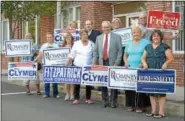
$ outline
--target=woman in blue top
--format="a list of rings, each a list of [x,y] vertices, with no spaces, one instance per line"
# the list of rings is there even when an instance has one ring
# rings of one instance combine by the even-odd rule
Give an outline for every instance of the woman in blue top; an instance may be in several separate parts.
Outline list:
[[[141,58],[143,54],[145,48],[149,43],[150,45],[150,41],[142,38],[141,39],[142,35],[142,30],[137,26],[133,26],[132,29],[133,40],[128,42],[128,43],[125,49],[124,58],[125,66],[133,68],[140,68],[141,66]],[[125,92],[126,98],[126,106],[130,107],[129,108],[128,111],[133,111],[135,110],[137,112],[142,112],[142,108],[143,108],[149,105],[149,101],[148,102],[145,100],[149,100],[149,98],[146,94],[141,93],[137,93],[134,91],[130,90],[126,90]]]

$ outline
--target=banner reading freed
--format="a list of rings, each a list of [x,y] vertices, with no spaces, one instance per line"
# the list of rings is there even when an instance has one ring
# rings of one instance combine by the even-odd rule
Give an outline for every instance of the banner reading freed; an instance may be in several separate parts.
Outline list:
[[[9,62],[8,65],[8,80],[36,80],[37,78],[37,63],[29,62]]]
[[[155,11],[150,11],[148,12],[147,23],[147,27],[150,28],[156,29],[169,30],[179,30],[180,22],[180,13],[172,12]]]
[[[109,70],[109,75],[108,88],[118,89],[129,90],[136,90],[137,76],[137,70],[131,69],[127,69],[119,67],[110,67]]]
[[[148,93],[162,93],[166,94],[167,93],[171,93],[171,94],[175,93],[176,81],[176,75],[175,70],[138,70],[138,75],[137,88],[137,92]]]
[[[57,43],[62,43],[64,41],[64,37],[68,32],[71,33],[74,38],[74,41],[80,40],[80,30],[76,29],[54,29],[54,42]]]
[[[45,66],[44,64],[43,69],[43,79],[44,83],[60,83],[75,84],[80,84],[81,81],[82,67],[72,66]]]
[[[44,65],[64,65],[70,52],[70,48],[66,47],[62,47],[62,48],[53,49],[43,50],[43,55],[44,55],[43,57],[44,61]]]
[[[81,80],[81,84],[84,85],[99,86],[103,86],[107,87],[108,77],[108,67],[104,66],[87,66],[83,67],[83,68]]]
[[[11,40],[9,41],[5,41],[5,52],[6,56],[10,57],[25,56],[31,56],[32,54],[32,49],[31,51],[32,47],[32,43],[31,40]]]

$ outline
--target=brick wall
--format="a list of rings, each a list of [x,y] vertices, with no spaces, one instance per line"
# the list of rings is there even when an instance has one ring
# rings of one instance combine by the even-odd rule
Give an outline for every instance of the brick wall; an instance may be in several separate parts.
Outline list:
[[[102,21],[106,21],[104,20],[111,21],[112,19],[112,9],[111,4],[107,3],[99,2],[85,2],[81,4],[81,26],[84,27],[85,23],[85,21],[89,19],[90,20],[92,20],[94,24],[93,27],[96,29],[101,30],[101,25]]]
[[[46,33],[49,32],[53,34],[54,30],[54,16],[43,16],[42,15],[41,20],[40,24],[41,22],[40,27],[40,39],[39,44],[45,43],[46,41]]]

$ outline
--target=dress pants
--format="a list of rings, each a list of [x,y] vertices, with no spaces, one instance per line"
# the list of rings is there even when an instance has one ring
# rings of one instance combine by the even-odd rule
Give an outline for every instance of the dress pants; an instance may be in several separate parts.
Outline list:
[[[107,105],[109,105],[110,102],[111,106],[116,106],[117,105],[117,101],[118,91],[117,89],[113,89],[109,90],[111,91],[110,99],[109,100],[108,89],[107,87],[103,87],[101,88],[102,92],[102,95],[103,103]],[[109,66],[109,61],[107,60],[105,61],[103,61],[103,65],[105,66]]]
[[[76,84],[74,87],[74,98],[78,100],[80,99],[80,84]],[[86,100],[90,100],[91,98],[91,94],[92,86],[86,86]]]

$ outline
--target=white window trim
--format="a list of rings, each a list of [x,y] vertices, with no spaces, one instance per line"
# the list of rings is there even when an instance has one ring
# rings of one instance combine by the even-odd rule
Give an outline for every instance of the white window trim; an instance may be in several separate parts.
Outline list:
[[[72,8],[73,12],[72,21],[75,21],[76,19],[76,8],[81,7],[80,5],[72,5],[64,8],[67,10],[68,10]],[[62,12],[61,24],[61,28],[65,27],[64,26],[63,19],[63,14]]]
[[[174,54],[184,54],[184,51],[179,51],[175,50],[175,43],[176,45],[175,41],[177,40],[172,40],[172,50]],[[173,0],[172,3],[172,11],[175,12],[175,0]],[[173,37],[175,34],[175,32],[173,32]]]
[[[8,40],[7,38],[8,42],[10,39],[10,35],[9,24],[9,20],[7,19],[3,19],[5,20],[1,20],[0,22],[4,23],[2,22],[7,21],[8,22],[7,27],[8,27],[7,31],[8,35]],[[5,53],[5,51],[3,51],[3,49],[5,45],[4,44],[4,40],[2,40],[2,42],[0,44],[1,48],[0,46],[0,53]],[[4,38],[3,29],[4,24],[3,23],[1,29],[0,27],[1,31],[2,39]]]

